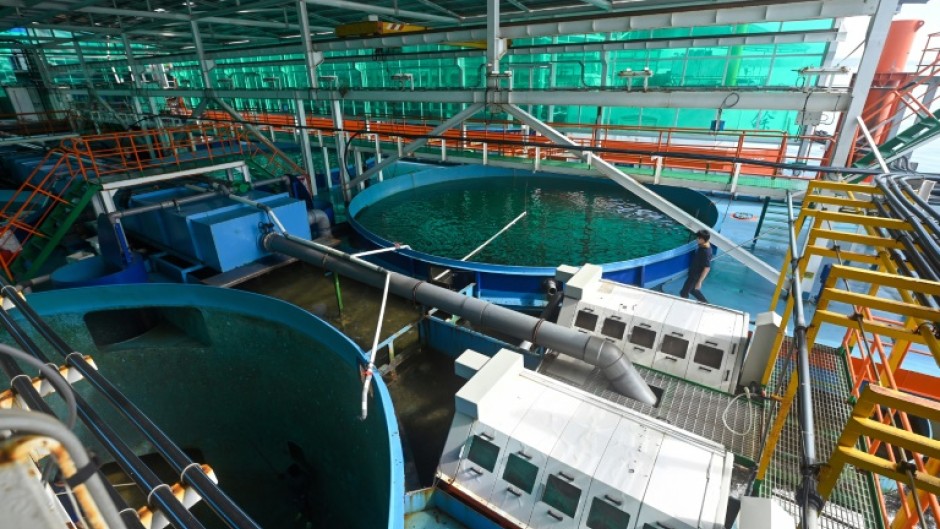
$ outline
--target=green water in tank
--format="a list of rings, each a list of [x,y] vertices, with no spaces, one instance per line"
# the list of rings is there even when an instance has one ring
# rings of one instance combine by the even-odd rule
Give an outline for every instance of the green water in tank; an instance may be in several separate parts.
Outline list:
[[[690,241],[690,232],[631,193],[607,181],[515,177],[472,179],[428,185],[387,197],[363,210],[356,218],[365,228],[386,239],[407,244],[417,251],[459,260],[487,240],[524,211],[525,216],[470,260],[503,265],[552,267],[562,264],[604,263],[628,260],[672,249]]]

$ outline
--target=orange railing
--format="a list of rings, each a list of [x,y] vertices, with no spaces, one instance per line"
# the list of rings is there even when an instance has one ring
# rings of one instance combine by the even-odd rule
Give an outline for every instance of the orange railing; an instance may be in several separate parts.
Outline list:
[[[46,112],[0,115],[0,136],[32,136],[52,134],[59,134],[73,131],[73,127],[77,114],[72,111],[54,111]]]
[[[780,164],[786,163],[823,164],[823,153],[804,155],[798,159],[790,153],[789,147],[805,139],[826,145],[831,138],[791,136],[783,132],[759,130],[736,130],[716,132],[692,128],[651,128],[626,126],[561,123],[550,123],[556,129],[566,132],[577,145],[602,149],[602,157],[607,161],[650,168],[686,170],[733,176],[736,170],[745,175],[785,178],[813,179],[817,175],[812,172],[797,177],[774,167],[747,163],[748,159]],[[565,149],[551,146],[546,137],[522,134],[518,126],[504,121],[469,121],[466,127],[449,130],[427,144],[432,147],[446,143],[449,148],[481,152],[485,147],[490,155],[531,158],[537,155],[544,159],[565,160],[572,157]],[[344,133],[377,136],[381,142],[406,143],[429,134],[436,125],[432,119],[345,119]],[[243,112],[243,116],[247,121],[274,131],[294,134],[297,129],[296,119],[290,114],[258,112]],[[336,131],[330,118],[309,115],[306,120],[307,133],[327,137],[335,136]],[[232,118],[223,111],[206,111],[202,119],[231,124]],[[710,159],[716,156],[741,159],[740,166],[736,169],[735,162]],[[527,145],[513,145],[521,141]]]
[[[884,386],[891,389],[929,396],[935,398],[938,379],[924,375],[917,377],[904,377],[905,381],[918,381],[914,386],[899,383],[900,376],[909,372],[899,369],[906,355],[912,352],[932,357],[929,353],[912,350],[909,346],[896,348],[876,334],[870,338],[863,333],[861,328],[848,328],[841,345],[848,355],[859,344],[860,357],[851,357],[850,372],[853,384],[852,395],[858,399],[865,384]],[[901,428],[909,432],[913,431],[909,416],[904,411],[875,407],[875,418],[886,425],[899,423]],[[921,516],[906,494],[908,484],[897,482],[898,490],[906,529],[914,527]],[[869,308],[856,306],[856,313],[867,319],[903,328],[903,323],[874,315]],[[940,519],[940,503],[935,495],[926,493],[927,505],[923,507],[929,510],[935,520]],[[889,519],[880,482],[875,480],[883,519]],[[925,459],[919,454],[911,454],[918,471],[926,472]],[[892,463],[898,463],[894,447],[885,443],[884,450]],[[868,452],[874,455],[881,447],[882,441],[869,439]],[[909,491],[917,495],[919,491]]]
[[[11,278],[11,266],[27,243],[35,237],[46,238],[40,228],[49,217],[57,203],[66,203],[65,197],[76,180],[97,182],[119,180],[140,176],[149,171],[164,173],[191,167],[193,162],[201,164],[228,161],[235,155],[238,159],[251,158],[260,159],[272,166],[282,162],[277,159],[277,154],[266,151],[250,141],[240,127],[223,123],[203,123],[185,127],[100,134],[65,139],[55,148],[49,151],[7,203],[0,208],[0,268]],[[282,166],[277,171],[288,172]]]

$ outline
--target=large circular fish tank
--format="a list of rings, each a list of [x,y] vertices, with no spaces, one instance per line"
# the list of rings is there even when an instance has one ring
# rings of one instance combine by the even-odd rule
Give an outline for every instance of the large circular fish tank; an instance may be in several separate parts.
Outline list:
[[[455,270],[455,286],[472,283],[480,297],[505,305],[523,308],[536,307],[544,303],[545,280],[554,277],[556,267],[563,264],[578,266],[588,263],[601,265],[607,279],[650,288],[686,272],[695,244],[693,233],[609,179],[476,166],[438,167],[391,179],[363,190],[349,205],[350,224],[369,245],[387,247],[397,243],[411,247],[400,252],[380,254],[383,264],[416,277],[435,277],[443,269]],[[711,227],[718,219],[717,208],[707,197],[693,190],[651,184],[649,188]],[[470,259],[460,260],[500,233]]]
[[[361,349],[332,326],[295,305],[253,293],[193,285],[145,284],[61,290],[30,295],[27,300],[74,349],[92,356],[100,372],[144,412],[195,461],[213,467],[221,488],[264,528],[324,527],[400,529],[403,525],[404,474],[398,428],[390,396],[381,378],[374,379],[366,421],[360,421],[361,386],[359,365],[367,360]],[[87,382],[76,382],[75,388],[144,460],[160,460],[148,442]],[[98,454],[105,469],[112,466],[106,451],[80,422],[75,433]],[[224,523],[200,503],[191,510],[209,528],[224,528]],[[177,473],[163,477],[171,484],[179,480]],[[48,401],[61,412],[58,399]]]

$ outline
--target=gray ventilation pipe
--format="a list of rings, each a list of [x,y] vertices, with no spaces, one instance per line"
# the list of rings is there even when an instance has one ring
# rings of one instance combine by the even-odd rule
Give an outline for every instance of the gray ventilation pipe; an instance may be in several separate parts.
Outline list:
[[[321,238],[331,239],[333,238],[330,221],[327,215],[324,211],[317,209],[308,210],[308,223],[312,226],[316,225],[317,234],[316,238],[320,239]]]
[[[656,405],[655,395],[623,352],[612,343],[559,325],[451,291],[377,266],[347,254],[289,235],[270,233],[263,238],[262,244],[266,251],[284,254],[378,288],[384,287],[386,273],[390,275],[389,292],[421,304],[435,307],[447,313],[461,316],[474,325],[491,328],[509,336],[541,345],[599,367],[618,393],[646,404]]]

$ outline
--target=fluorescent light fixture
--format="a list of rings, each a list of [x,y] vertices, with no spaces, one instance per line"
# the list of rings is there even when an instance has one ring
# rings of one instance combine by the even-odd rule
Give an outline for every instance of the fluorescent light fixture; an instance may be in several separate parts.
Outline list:
[[[225,44],[231,45],[242,44],[248,43],[251,41],[246,39],[245,40],[241,40],[231,41]]]

